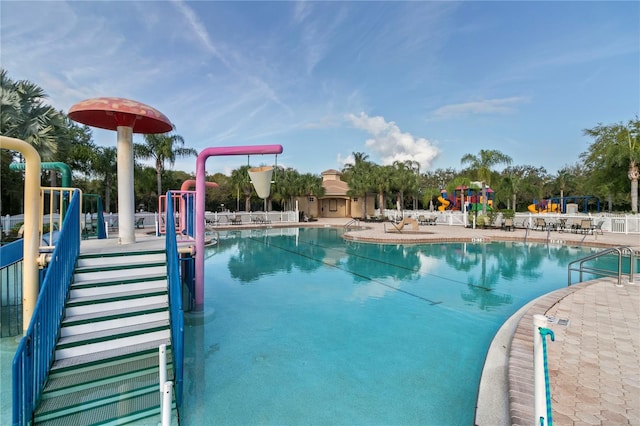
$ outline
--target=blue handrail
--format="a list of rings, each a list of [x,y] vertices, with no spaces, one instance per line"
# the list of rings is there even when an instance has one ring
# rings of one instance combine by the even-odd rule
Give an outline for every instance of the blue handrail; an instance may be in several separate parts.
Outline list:
[[[23,254],[24,240],[20,239],[0,247],[0,290],[2,303],[0,301],[0,314],[6,309],[6,315],[2,314],[3,319],[0,331],[0,337],[7,337],[17,335],[22,333],[22,325],[19,312],[22,308],[22,286]]]
[[[182,304],[182,295],[179,265],[173,204],[173,198],[170,191],[167,195],[166,244],[169,302],[170,306],[172,347],[176,405],[180,409],[182,398],[183,376],[184,340],[184,318]]]
[[[80,249],[80,191],[76,190],[73,196],[45,275],[28,329],[18,346],[13,362],[13,425],[26,425],[31,422],[35,406],[39,399],[54,357],[54,352],[70,284],[73,277],[75,265]]]

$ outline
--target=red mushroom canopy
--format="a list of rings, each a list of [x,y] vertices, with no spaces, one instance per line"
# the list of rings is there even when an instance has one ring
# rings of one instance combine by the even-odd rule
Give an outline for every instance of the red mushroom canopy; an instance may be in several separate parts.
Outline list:
[[[126,126],[132,128],[133,133],[151,134],[164,133],[171,131],[173,127],[168,118],[156,109],[142,103],[128,99],[111,97],[102,97],[81,101],[70,108],[68,115],[73,120],[89,126],[110,130],[117,130],[117,126]]]

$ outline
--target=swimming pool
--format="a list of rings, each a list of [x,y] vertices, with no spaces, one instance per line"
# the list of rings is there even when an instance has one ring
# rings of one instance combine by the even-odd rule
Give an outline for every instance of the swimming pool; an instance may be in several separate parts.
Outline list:
[[[593,249],[516,243],[459,243],[412,245],[383,245],[343,241],[340,228],[251,230],[222,234],[219,246],[208,249],[205,271],[205,307],[216,312],[205,324],[188,326],[185,335],[185,374],[183,424],[270,424],[274,425],[325,424],[376,425],[400,424],[441,425],[473,424],[480,375],[491,339],[505,320],[533,298],[567,285],[567,263],[590,253]]]

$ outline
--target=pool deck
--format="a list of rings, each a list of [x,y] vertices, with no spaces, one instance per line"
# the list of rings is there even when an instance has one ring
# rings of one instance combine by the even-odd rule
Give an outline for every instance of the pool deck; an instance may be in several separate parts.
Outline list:
[[[605,425],[640,425],[640,273],[636,273],[635,283],[629,284],[627,276],[619,288],[612,278],[599,279],[556,290],[529,303],[508,320],[496,335],[486,357],[480,388],[475,423],[480,426],[534,424],[533,413],[533,315],[541,314],[556,320],[547,325],[555,333],[555,342],[547,340],[548,360],[553,412],[552,417],[556,424]],[[362,229],[349,230],[344,237],[355,241],[383,243],[414,243],[514,241],[599,247],[629,246],[640,252],[640,236],[636,234],[620,234],[586,235],[567,232],[523,230],[505,231],[498,229],[474,229],[439,224],[435,226],[420,225],[418,233],[406,229],[398,233],[390,223],[360,223]],[[301,226],[344,226],[350,219],[321,219],[315,222],[297,224]],[[236,229],[257,227],[241,225],[223,229]],[[261,226],[282,226],[277,224]]]

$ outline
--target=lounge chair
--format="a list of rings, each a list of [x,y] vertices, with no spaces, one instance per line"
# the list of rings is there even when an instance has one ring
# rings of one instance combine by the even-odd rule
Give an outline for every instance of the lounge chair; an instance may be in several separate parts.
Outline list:
[[[242,220],[241,215],[236,215],[236,216],[230,219],[231,224],[234,225],[240,225],[242,224]]]
[[[436,216],[432,216],[426,219],[426,224],[429,225],[434,225],[434,227],[437,223],[437,218]]]
[[[503,221],[501,228],[506,231],[513,231],[514,229],[514,225],[513,220],[512,218],[508,218]]]
[[[425,216],[423,215],[419,215],[418,217],[418,221],[419,225],[425,225],[427,224],[427,220]]]
[[[574,224],[572,227],[572,231],[573,233],[577,233],[588,234],[593,232],[593,228],[591,219],[582,219],[578,224]]]
[[[405,225],[411,225],[412,229],[412,230],[416,231],[419,230],[418,222],[414,219],[409,217],[402,219],[397,225],[392,221],[391,223],[395,229],[398,233],[401,233]],[[385,227],[385,231],[386,233],[386,229]]]

